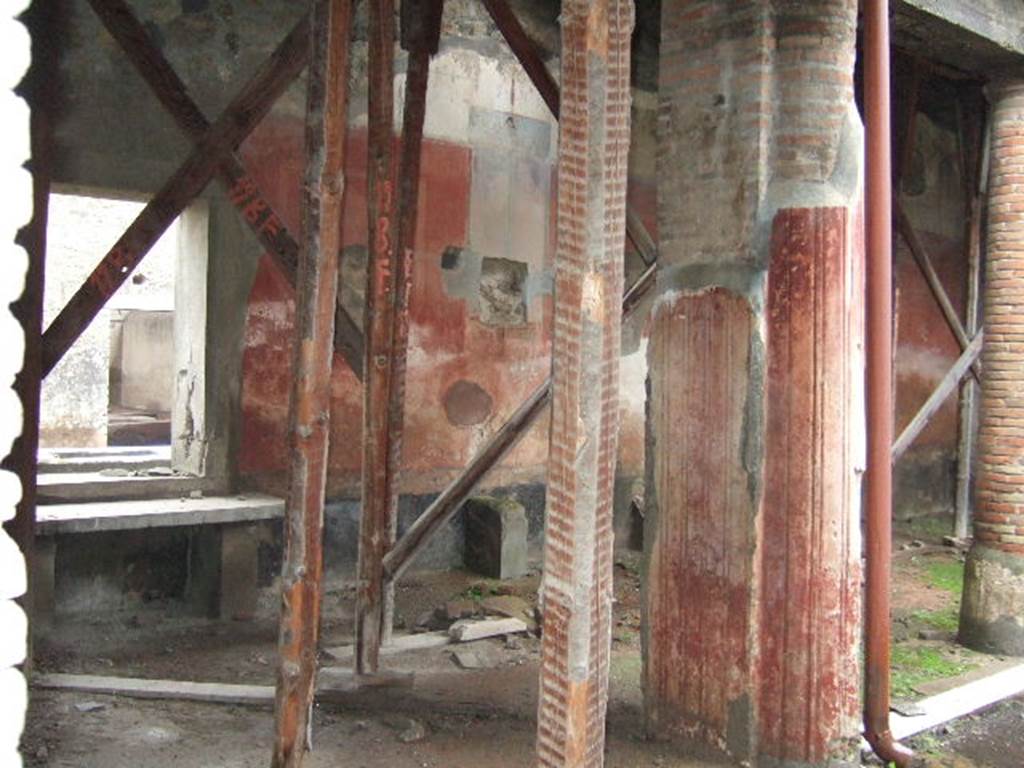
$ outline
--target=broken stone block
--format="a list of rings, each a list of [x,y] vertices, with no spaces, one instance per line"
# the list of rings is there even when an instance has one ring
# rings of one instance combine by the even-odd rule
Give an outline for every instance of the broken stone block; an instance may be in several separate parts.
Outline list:
[[[502,579],[518,578],[527,574],[527,521],[524,507],[515,500],[481,496],[470,499],[465,506],[465,561],[468,568],[491,578]]]
[[[462,619],[471,617],[475,615],[477,611],[477,607],[473,600],[466,599],[459,599],[447,603],[445,607],[445,614],[447,619],[453,622]]]
[[[486,598],[481,601],[481,607],[486,614],[521,619],[532,633],[536,627],[534,606],[521,598],[511,595],[498,595]]]

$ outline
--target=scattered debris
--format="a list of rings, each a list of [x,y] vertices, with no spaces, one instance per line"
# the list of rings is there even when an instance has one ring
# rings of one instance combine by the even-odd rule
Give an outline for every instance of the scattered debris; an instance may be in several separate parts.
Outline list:
[[[445,608],[445,618],[453,622],[462,619],[473,617],[477,612],[477,606],[474,601],[467,599],[461,599],[448,602]]]
[[[75,709],[79,712],[86,713],[104,710],[109,706],[105,703],[96,701],[87,701],[74,704]]]
[[[398,731],[398,740],[404,743],[414,743],[423,740],[427,734],[426,728],[423,723],[415,719],[406,717],[396,717],[385,722],[386,725],[394,730]]]
[[[457,650],[452,653],[452,658],[460,668],[468,670],[486,668],[491,665],[475,650]]]
[[[529,631],[534,631],[536,624],[534,617],[534,607],[529,603],[521,598],[511,595],[498,595],[482,599],[480,606],[487,614],[522,620],[526,624]]]
[[[917,717],[926,714],[925,710],[917,703],[909,701],[893,700],[890,706],[890,710],[906,717]]]

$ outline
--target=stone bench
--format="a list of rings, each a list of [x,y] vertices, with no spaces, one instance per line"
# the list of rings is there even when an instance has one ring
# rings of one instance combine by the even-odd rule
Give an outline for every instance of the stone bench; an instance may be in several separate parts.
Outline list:
[[[46,504],[37,507],[35,554],[33,576],[35,621],[45,624],[53,620],[55,605],[55,567],[58,541],[77,534],[179,527],[196,529],[190,544],[189,598],[203,613],[231,619],[247,619],[253,617],[256,607],[259,534],[258,527],[266,521],[284,518],[285,502],[281,499],[260,494]]]

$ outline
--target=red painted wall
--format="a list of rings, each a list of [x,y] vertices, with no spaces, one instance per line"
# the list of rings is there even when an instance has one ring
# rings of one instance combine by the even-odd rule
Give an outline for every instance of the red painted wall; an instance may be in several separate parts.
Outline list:
[[[472,315],[465,299],[448,295],[442,282],[441,255],[447,246],[472,246],[468,241],[473,148],[427,139],[424,144],[417,239],[411,303],[411,331],[403,459],[402,491],[416,493],[439,489],[547,375],[550,369],[551,296],[544,294],[530,310],[526,326],[489,327]],[[250,294],[243,360],[242,426],[238,469],[245,484],[279,492],[284,488],[288,448],[287,419],[292,360],[292,291],[268,258],[264,255]],[[266,121],[243,146],[242,153],[256,180],[292,231],[298,232],[300,182],[303,170],[302,124],[297,121]],[[358,484],[361,456],[362,392],[360,383],[339,358],[334,369],[329,492],[354,492]],[[366,243],[366,130],[351,130],[346,146],[346,183],[342,229],[344,246]],[[496,484],[542,479],[547,441],[547,421],[537,425],[489,479]],[[442,400],[450,385],[464,379],[480,385],[494,400],[489,418],[475,426],[456,426],[448,421]],[[551,267],[550,239],[543,266]]]

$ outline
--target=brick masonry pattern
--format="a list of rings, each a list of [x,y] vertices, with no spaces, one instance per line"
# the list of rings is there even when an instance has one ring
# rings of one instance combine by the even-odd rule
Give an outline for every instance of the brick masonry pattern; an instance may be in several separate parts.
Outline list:
[[[543,603],[544,620],[538,712],[538,764],[545,767],[602,766],[610,644],[612,589],[612,505],[619,413],[620,298],[623,290],[622,256],[625,243],[625,200],[630,127],[630,37],[633,25],[633,0],[564,0],[562,7],[562,96],[560,122],[552,413],[550,441]]]
[[[1024,364],[1024,181],[1024,83],[1013,83],[994,88],[986,271],[985,304],[985,335],[982,357],[984,382],[981,407],[974,521],[975,540],[981,546],[1024,555]]]

